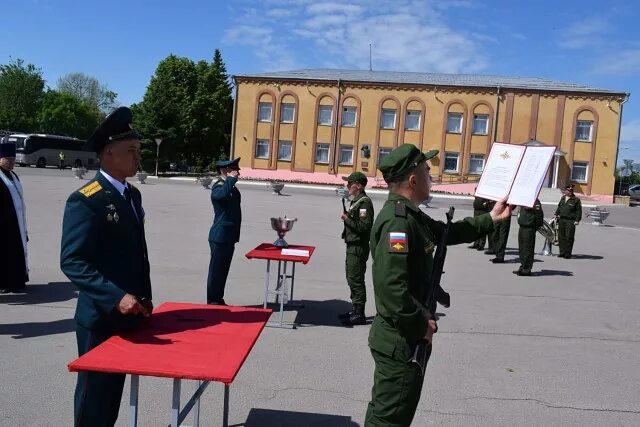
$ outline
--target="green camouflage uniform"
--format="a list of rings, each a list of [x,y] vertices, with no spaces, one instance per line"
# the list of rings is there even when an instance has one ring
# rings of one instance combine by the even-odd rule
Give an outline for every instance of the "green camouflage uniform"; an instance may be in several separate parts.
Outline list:
[[[558,217],[558,232],[559,256],[567,258],[572,256],[572,251],[574,242],[575,230],[575,225],[581,220],[582,212],[580,199],[573,194],[562,197],[554,214]]]
[[[513,273],[521,275],[530,275],[533,264],[535,247],[536,233],[537,229],[542,226],[544,217],[540,201],[536,200],[532,208],[524,207],[520,207],[517,219],[519,224],[518,243],[519,254],[521,265],[519,269]]]
[[[345,241],[346,245],[346,256],[345,265],[346,277],[350,290],[351,301],[354,306],[358,305],[364,307],[366,300],[366,291],[365,280],[366,264],[369,257],[369,239],[371,228],[373,224],[374,213],[372,201],[364,191],[351,202],[347,212],[347,217],[344,221],[344,228],[342,233],[342,237]]]

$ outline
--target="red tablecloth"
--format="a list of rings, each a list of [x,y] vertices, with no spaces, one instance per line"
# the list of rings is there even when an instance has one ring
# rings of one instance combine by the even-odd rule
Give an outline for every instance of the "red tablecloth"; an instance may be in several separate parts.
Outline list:
[[[307,250],[309,254],[308,256],[302,256],[282,255],[281,250],[283,248],[276,247],[272,244],[267,243],[263,243],[250,251],[245,256],[249,259],[261,259],[283,261],[302,262],[303,264],[307,264],[315,250],[315,246],[292,245],[288,245],[287,249]]]
[[[270,309],[222,306],[170,302],[161,305],[155,309],[147,324],[138,330],[112,337],[68,365],[69,371],[92,371],[131,374],[222,382],[229,385],[234,379],[268,320],[271,313]]]

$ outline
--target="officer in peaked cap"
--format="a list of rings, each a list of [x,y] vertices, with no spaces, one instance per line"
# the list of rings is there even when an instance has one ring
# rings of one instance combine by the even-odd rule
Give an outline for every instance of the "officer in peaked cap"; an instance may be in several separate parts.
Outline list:
[[[342,178],[346,183],[350,204],[348,209],[343,205],[344,210],[341,216],[344,225],[342,235],[346,245],[345,269],[347,282],[350,289],[350,296],[352,303],[352,310],[339,316],[345,326],[362,325],[366,324],[365,308],[366,300],[366,289],[365,282],[366,264],[369,257],[370,248],[369,243],[370,232],[373,224],[374,212],[372,201],[366,194],[365,189],[368,181],[366,176],[361,172],[354,172]]]
[[[127,182],[126,178],[135,175],[139,162],[140,137],[131,127],[132,113],[127,107],[120,107],[108,115],[88,140],[88,146],[99,154],[101,168],[94,179],[69,196],[64,213],[61,247],[61,270],[80,289],[75,315],[78,352],[82,355],[115,334],[138,327],[145,317],[149,316],[153,308],[149,266],[144,226],[144,213],[140,191]],[[113,426],[117,419],[125,375],[82,371],[78,376],[75,394],[75,426]]]
[[[240,170],[239,164],[240,158],[232,160],[223,160],[215,162],[220,175],[212,187],[211,194],[211,200],[214,211],[214,217],[208,239],[210,247],[210,259],[207,282],[207,304],[225,305],[224,294],[227,278],[233,256],[235,245],[239,240],[242,216],[241,211],[241,195],[236,186]]]
[[[433,220],[419,209],[418,205],[429,197],[431,183],[428,161],[439,153],[435,150],[423,154],[415,145],[404,144],[394,150],[381,161],[379,167],[389,188],[388,199],[374,222],[370,240],[373,263],[372,273],[377,313],[369,332],[369,344],[375,364],[374,383],[365,421],[365,426],[410,426],[420,397],[423,380],[422,371],[416,364],[408,363],[417,344],[424,340],[430,343],[437,326],[433,307],[428,308],[423,305],[430,290],[428,281],[432,273],[434,249],[446,225],[442,221]],[[472,241],[492,230],[494,222],[502,221],[511,215],[511,209],[501,200],[490,213],[452,223],[449,230],[447,244],[455,244]]]

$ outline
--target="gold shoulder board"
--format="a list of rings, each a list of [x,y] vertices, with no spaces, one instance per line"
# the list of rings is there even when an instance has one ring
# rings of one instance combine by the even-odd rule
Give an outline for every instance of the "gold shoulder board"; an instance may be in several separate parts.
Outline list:
[[[91,183],[84,187],[79,190],[77,190],[85,196],[85,197],[89,197],[102,190],[102,188],[99,182],[95,181]]]

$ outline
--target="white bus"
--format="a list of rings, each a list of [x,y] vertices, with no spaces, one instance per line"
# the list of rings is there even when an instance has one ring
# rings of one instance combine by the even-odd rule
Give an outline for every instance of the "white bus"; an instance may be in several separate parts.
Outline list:
[[[65,156],[64,166],[92,168],[97,166],[98,162],[98,158],[94,152],[84,150],[85,141],[79,139],[62,136],[39,134],[12,134],[4,137],[4,142],[11,142],[16,144],[16,163],[22,166],[33,165],[42,168],[48,165],[55,166],[59,166],[59,153],[63,152]]]

